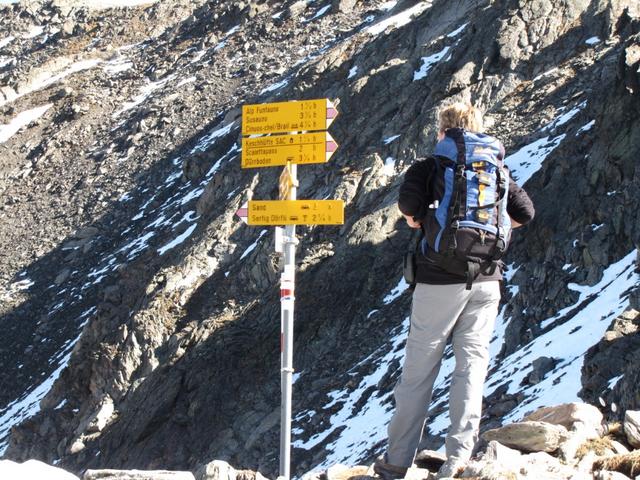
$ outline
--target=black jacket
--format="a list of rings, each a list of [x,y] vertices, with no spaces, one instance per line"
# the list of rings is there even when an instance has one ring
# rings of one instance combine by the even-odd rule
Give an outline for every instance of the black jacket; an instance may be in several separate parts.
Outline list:
[[[402,213],[412,217],[417,221],[422,221],[426,214],[428,206],[435,200],[429,190],[429,186],[433,184],[433,176],[436,171],[435,161],[433,157],[419,160],[410,167],[405,174],[403,183],[400,188],[398,203],[399,208]],[[512,219],[523,225],[532,220],[535,213],[534,206],[526,192],[511,178],[509,188],[507,204],[507,212]],[[466,283],[466,278],[447,272],[424,257],[419,259],[416,277],[418,283],[443,284]],[[480,275],[475,281],[502,280],[502,272],[500,268],[492,275]]]

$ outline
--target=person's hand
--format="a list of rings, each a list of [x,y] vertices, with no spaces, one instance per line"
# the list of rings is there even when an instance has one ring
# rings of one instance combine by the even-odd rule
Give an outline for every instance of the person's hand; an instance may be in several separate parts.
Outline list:
[[[421,226],[421,222],[417,221],[414,220],[412,216],[404,215],[406,221],[410,228],[419,229]]]

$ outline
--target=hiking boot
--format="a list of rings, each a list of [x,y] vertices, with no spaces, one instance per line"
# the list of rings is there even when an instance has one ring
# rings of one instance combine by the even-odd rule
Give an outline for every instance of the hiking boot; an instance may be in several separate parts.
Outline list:
[[[466,465],[465,461],[457,457],[449,457],[437,472],[435,477],[436,479],[453,478],[460,474],[464,469]]]
[[[380,477],[384,480],[392,480],[403,479],[407,473],[408,467],[403,467],[394,465],[387,463],[387,459],[386,454],[382,456],[377,458],[373,466],[373,469],[376,475]]]

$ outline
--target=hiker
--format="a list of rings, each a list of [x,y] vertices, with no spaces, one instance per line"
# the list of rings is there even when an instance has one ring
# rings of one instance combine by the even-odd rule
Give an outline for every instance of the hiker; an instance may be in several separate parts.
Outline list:
[[[445,441],[447,459],[438,472],[436,478],[452,477],[469,460],[477,440],[481,413],[483,387],[489,360],[489,346],[499,305],[502,270],[500,259],[508,244],[511,229],[528,223],[534,217],[534,208],[526,192],[515,183],[503,166],[504,148],[498,140],[483,133],[483,118],[479,110],[469,103],[457,103],[444,107],[439,113],[438,141],[433,156],[418,161],[407,170],[399,194],[398,207],[411,228],[422,229],[423,236],[416,253],[415,288],[413,293],[411,319],[402,374],[394,390],[396,410],[388,427],[388,450],[374,465],[374,471],[385,480],[403,478],[413,462],[422,434],[435,380],[438,374],[447,340],[451,338],[456,365],[451,378],[449,409],[451,423]]]

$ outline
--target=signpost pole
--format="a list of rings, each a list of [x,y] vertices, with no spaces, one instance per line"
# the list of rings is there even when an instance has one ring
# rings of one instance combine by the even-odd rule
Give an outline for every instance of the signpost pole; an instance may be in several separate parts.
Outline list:
[[[296,248],[295,225],[286,225],[283,244],[284,250],[284,269],[281,277],[281,412],[280,477],[290,480],[292,396],[293,358],[294,307],[295,293],[295,258]],[[296,200],[297,166],[289,164],[292,185],[287,200]]]

